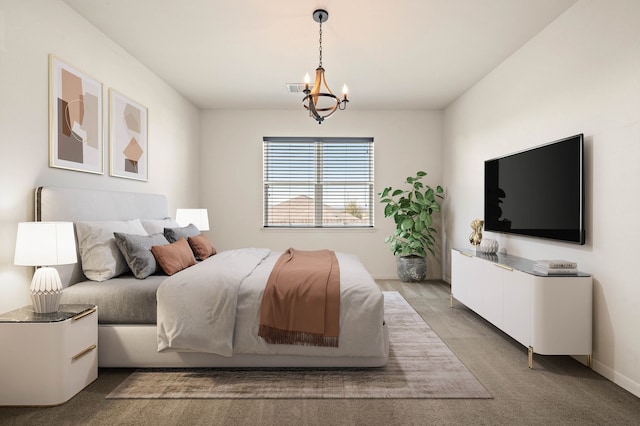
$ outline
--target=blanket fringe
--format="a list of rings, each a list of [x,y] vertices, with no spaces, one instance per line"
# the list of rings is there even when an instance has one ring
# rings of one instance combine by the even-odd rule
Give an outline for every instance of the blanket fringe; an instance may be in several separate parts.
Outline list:
[[[274,344],[285,344],[310,346],[339,347],[339,336],[325,336],[321,334],[317,334],[304,332],[300,332],[284,330],[264,325],[260,325],[258,335],[264,339],[267,343]]]

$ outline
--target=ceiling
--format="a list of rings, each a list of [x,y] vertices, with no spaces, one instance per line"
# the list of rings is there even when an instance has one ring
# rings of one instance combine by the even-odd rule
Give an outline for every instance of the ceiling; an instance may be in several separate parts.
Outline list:
[[[350,109],[377,110],[415,109],[442,109],[462,94],[537,34],[578,0],[348,0],[71,0],[62,0],[201,109],[299,109],[302,94],[287,91],[286,83],[301,83],[307,71],[311,76],[318,65],[319,26],[311,17],[316,8],[325,8],[330,18],[323,25],[323,61],[327,81],[334,93],[339,94],[344,82],[349,86]]]

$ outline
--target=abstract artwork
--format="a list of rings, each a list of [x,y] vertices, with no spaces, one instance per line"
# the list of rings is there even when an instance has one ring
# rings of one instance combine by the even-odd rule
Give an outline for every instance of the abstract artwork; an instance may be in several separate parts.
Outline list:
[[[108,92],[110,96],[110,174],[114,176],[147,181],[148,177],[148,152],[147,131],[148,115],[147,108],[112,89]]]
[[[103,172],[102,84],[94,79],[66,64],[53,55],[49,55],[49,73],[50,103],[49,108],[50,120],[50,167],[54,167],[100,174]]]

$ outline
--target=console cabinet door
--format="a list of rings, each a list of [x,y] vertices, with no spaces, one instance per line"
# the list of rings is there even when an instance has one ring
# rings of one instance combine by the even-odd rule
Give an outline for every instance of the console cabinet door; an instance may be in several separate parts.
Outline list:
[[[502,329],[503,323],[503,302],[504,298],[503,291],[504,283],[506,278],[505,275],[509,272],[501,268],[495,264],[489,261],[480,261],[482,266],[480,273],[477,278],[482,287],[481,290],[482,301],[479,310],[476,312],[497,327]]]
[[[532,309],[531,344],[536,352],[545,355],[575,355],[590,354],[592,350],[592,277],[535,277],[532,286]]]
[[[504,314],[503,331],[517,341],[525,346],[529,346],[531,340],[530,336],[531,320],[531,282],[533,278],[531,275],[519,271],[513,270],[511,271],[505,271],[503,316]]]
[[[503,272],[492,263],[457,251],[453,251],[452,260],[452,291],[453,297],[466,306],[495,325],[500,327],[502,322],[502,313],[503,297],[502,293],[503,279]]]
[[[452,280],[451,289],[453,297],[459,301],[472,309],[470,300],[471,294],[470,286],[471,286],[474,280],[475,268],[475,263],[473,258],[454,250],[452,253]]]

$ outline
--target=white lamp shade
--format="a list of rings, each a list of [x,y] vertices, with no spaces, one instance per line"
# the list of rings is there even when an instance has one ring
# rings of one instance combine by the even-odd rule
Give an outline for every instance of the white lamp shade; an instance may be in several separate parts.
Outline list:
[[[176,222],[181,226],[187,226],[191,224],[195,225],[200,231],[208,231],[209,229],[208,213],[207,209],[177,209],[176,216]]]
[[[73,227],[73,223],[69,222],[20,222],[18,226],[14,264],[26,266],[47,266],[77,263],[77,259],[75,239]]]

